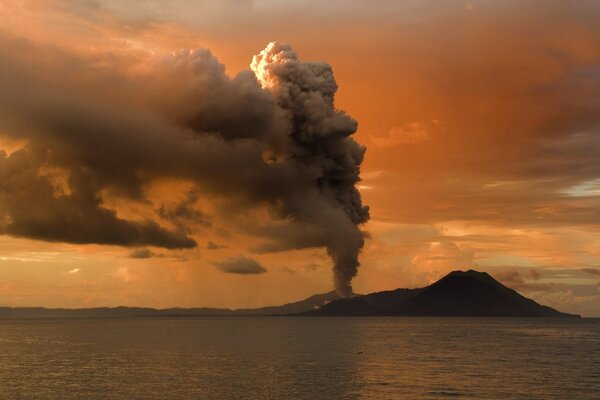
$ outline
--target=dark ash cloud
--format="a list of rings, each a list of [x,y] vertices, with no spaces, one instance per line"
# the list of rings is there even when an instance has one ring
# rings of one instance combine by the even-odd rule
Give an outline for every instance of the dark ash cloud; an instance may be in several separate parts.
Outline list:
[[[275,163],[282,159],[291,158],[300,169],[318,172],[316,179],[309,184],[298,182],[302,190],[289,191],[285,196],[285,201],[279,209],[282,217],[294,216],[303,230],[311,233],[307,236],[302,234],[274,236],[273,243],[280,242],[284,248],[292,243],[304,247],[325,246],[334,264],[334,281],[336,289],[341,296],[346,297],[352,293],[351,281],[357,273],[359,265],[358,256],[364,244],[364,236],[358,226],[369,219],[369,208],[363,205],[360,194],[355,186],[360,180],[359,174],[366,148],[350,138],[357,128],[357,122],[342,111],[335,109],[334,98],[337,88],[331,67],[323,62],[301,62],[290,46],[272,42],[254,58],[251,67],[262,86],[272,93],[288,124],[291,143],[287,151],[274,151],[270,160]],[[284,243],[286,236],[295,238]]]
[[[40,173],[44,166],[42,157],[27,149],[22,149],[10,155],[0,151],[0,233],[16,236],[51,241],[75,243],[91,243],[132,246],[149,245],[159,246],[171,249],[196,247],[196,242],[182,233],[165,229],[152,220],[130,221],[118,217],[115,211],[103,206],[95,178],[92,174],[84,170],[72,168],[68,179],[69,193],[62,191],[53,184],[51,177]]]
[[[207,50],[182,50],[157,61],[137,74],[121,73],[128,60],[107,58],[96,64],[53,48],[46,48],[0,36],[0,133],[26,143],[20,151],[0,158],[0,233],[51,241],[179,248],[196,247],[197,226],[210,227],[209,219],[197,206],[200,194],[233,204],[223,217],[229,218],[253,208],[268,208],[270,217],[255,234],[264,238],[263,252],[324,246],[334,263],[334,283],[341,296],[351,293],[351,280],[357,273],[364,236],[359,227],[370,217],[355,186],[360,180],[360,167],[366,149],[352,139],[358,123],[333,105],[337,87],[331,67],[323,62],[301,62],[290,46],[272,43],[252,60],[252,71],[245,71],[230,79],[223,65]],[[121,218],[105,204],[107,194],[125,201],[148,204],[144,189],[158,179],[190,180],[195,187],[180,203],[160,205],[155,216],[138,221]],[[66,181],[62,188],[42,173],[46,170],[60,171]],[[39,63],[30,63],[32,55],[36,55]]]
[[[228,273],[246,275],[253,275],[265,273],[267,272],[267,269],[260,264],[259,262],[252,258],[243,256],[238,256],[222,261],[211,262],[213,265],[223,272]]]

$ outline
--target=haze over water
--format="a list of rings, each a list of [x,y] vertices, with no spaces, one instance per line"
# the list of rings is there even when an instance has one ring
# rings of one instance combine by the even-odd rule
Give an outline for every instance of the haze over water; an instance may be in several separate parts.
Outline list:
[[[317,399],[379,399],[383,398],[420,399],[468,398],[475,399],[597,399],[600,387],[600,319],[415,318],[204,317],[200,318],[152,318],[97,320],[0,320],[0,395],[1,399],[235,399],[250,398]]]

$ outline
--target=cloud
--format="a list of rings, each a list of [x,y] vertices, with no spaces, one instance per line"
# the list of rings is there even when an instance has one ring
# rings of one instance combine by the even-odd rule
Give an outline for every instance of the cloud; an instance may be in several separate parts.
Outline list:
[[[565,289],[567,288],[553,291],[546,291],[532,294],[532,297],[537,301],[541,303],[561,310],[570,309],[585,313],[593,313],[600,299],[600,294],[583,295],[579,295],[571,289]]]
[[[284,221],[288,235],[277,229],[263,229],[263,237],[271,243],[269,251],[317,246],[327,248],[334,262],[334,280],[340,293],[350,292],[350,282],[356,274],[363,235],[358,226],[368,220],[368,208],[363,205],[356,186],[365,149],[351,138],[357,122],[333,106],[337,86],[330,66],[323,62],[300,62],[290,46],[272,43],[253,59],[252,71],[244,71],[231,79],[225,73],[225,68],[207,49],[183,50],[150,62],[139,74],[126,74],[108,58],[100,71],[84,59],[53,48],[24,43],[13,53],[15,42],[0,35],[0,85],[0,131],[27,143],[23,149],[0,160],[0,174],[6,177],[0,199],[3,234],[53,241],[181,248],[195,247],[196,226],[210,227],[209,218],[197,206],[201,197],[219,198],[233,206],[228,211],[234,215],[259,207],[270,208],[270,222]],[[150,203],[144,190],[158,179],[191,181],[194,186],[178,203],[164,203],[156,209],[156,218],[145,214],[141,220],[124,219],[105,200],[112,195],[119,202]],[[65,178],[61,194],[39,171],[47,167],[62,171]],[[82,83],[65,78],[75,74],[84,77]],[[33,64],[26,57],[38,54],[39,64]]]
[[[236,256],[223,261],[216,261],[211,263],[223,272],[232,274],[251,275],[261,274],[267,272],[267,269],[260,264],[259,262],[252,258],[243,256]]]
[[[154,253],[150,250],[146,248],[140,248],[132,251],[128,256],[129,258],[140,259],[146,259],[155,256],[155,253]]]
[[[454,270],[460,270],[477,269],[478,266],[474,259],[473,251],[467,248],[461,247],[452,241],[446,240],[435,241],[421,247],[413,257],[410,264],[411,268],[411,274],[414,275],[413,281],[418,281],[429,284],[439,279],[448,273]]]
[[[217,250],[226,248],[229,246],[217,244],[211,241],[210,241],[206,244],[206,248],[209,250]]]
[[[49,177],[38,173],[45,163],[45,157],[35,153],[34,149],[21,149],[9,155],[0,151],[0,233],[42,240],[77,243],[119,244],[128,246],[153,245],[169,248],[187,248],[195,246],[195,241],[184,234],[167,230],[151,220],[137,221],[129,221],[118,217],[115,211],[104,207],[98,193],[97,179],[94,174],[81,168],[72,168],[68,179],[69,193],[56,193],[56,189]]]
[[[322,268],[322,265],[321,265],[317,263],[310,263],[306,264],[300,265],[296,267],[284,266],[279,269],[281,271],[291,274],[295,274],[299,272],[302,272],[307,273],[314,272]]]
[[[350,138],[357,128],[357,122],[334,106],[334,98],[337,88],[331,66],[323,62],[301,62],[289,45],[273,42],[253,58],[251,67],[262,87],[271,92],[292,128],[290,132],[292,147],[279,155],[277,151],[268,158],[272,163],[289,157],[304,168],[320,172],[315,186],[307,187],[302,192],[292,191],[280,211],[282,216],[289,215],[298,217],[301,234],[271,236],[274,249],[290,248],[293,243],[297,247],[325,246],[334,264],[334,281],[337,292],[343,297],[352,294],[351,280],[356,276],[359,265],[358,257],[364,243],[364,237],[359,227],[369,219],[369,207],[364,205],[356,185],[360,180],[359,170],[367,149]]]
[[[411,122],[399,127],[394,127],[385,133],[380,133],[372,131],[368,133],[369,143],[378,148],[383,148],[392,147],[404,144],[413,144],[425,141],[429,139],[430,135],[426,126],[417,122]]]
[[[309,263],[303,265],[302,268],[307,271],[315,271],[323,267],[320,264],[316,263]]]
[[[514,268],[513,268],[497,272],[492,275],[497,279],[507,286],[518,291],[546,291],[551,290],[556,286],[549,283],[544,283],[534,282],[541,278],[541,272],[536,269],[530,269],[525,271]]]
[[[175,204],[167,205],[163,205],[155,211],[162,219],[167,220],[177,227],[178,230],[189,234],[194,232],[194,226],[201,225],[207,227],[211,226],[210,220],[195,204],[198,200],[200,196],[200,190],[196,188],[191,190],[186,194],[185,198]]]

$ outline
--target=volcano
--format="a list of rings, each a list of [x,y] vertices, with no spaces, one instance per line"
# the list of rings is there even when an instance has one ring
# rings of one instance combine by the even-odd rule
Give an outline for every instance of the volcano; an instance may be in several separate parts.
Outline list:
[[[372,293],[367,295],[335,300],[317,309],[302,313],[302,315],[327,316],[449,316],[472,317],[579,317],[576,315],[563,313],[549,307],[541,305],[534,301],[505,286],[486,273],[473,270],[467,271],[454,271],[427,287],[414,289],[401,289]]]

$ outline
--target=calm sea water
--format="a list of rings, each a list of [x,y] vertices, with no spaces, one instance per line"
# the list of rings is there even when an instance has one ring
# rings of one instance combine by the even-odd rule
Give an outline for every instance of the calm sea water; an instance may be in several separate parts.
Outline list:
[[[445,318],[331,318],[258,317],[221,318],[212,317],[175,319],[53,320],[0,320],[0,399],[9,399],[375,399],[600,399],[600,320]]]

